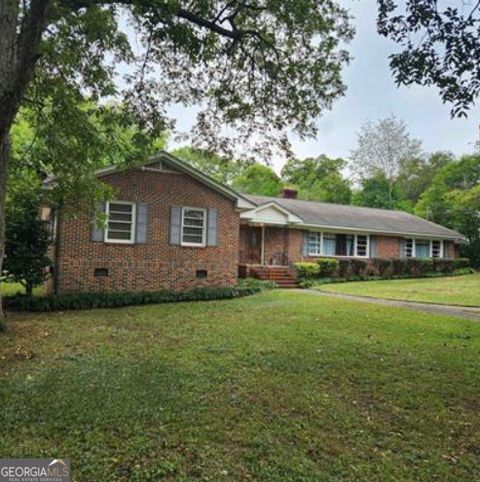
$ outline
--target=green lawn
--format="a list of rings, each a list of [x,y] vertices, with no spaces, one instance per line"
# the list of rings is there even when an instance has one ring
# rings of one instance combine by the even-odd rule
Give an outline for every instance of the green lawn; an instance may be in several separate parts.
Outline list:
[[[18,293],[25,294],[25,288],[19,283],[10,283],[2,282],[0,285],[0,291],[1,295],[5,295],[6,296],[10,295],[14,295]],[[33,289],[34,295],[40,295],[44,292],[42,287],[37,287]]]
[[[480,369],[480,325],[470,321],[279,290],[247,298],[227,301],[155,305],[120,309],[33,315],[11,315],[8,333],[0,335],[0,451],[3,457],[70,457],[75,482],[149,481],[355,481],[453,481],[480,480]]]
[[[471,275],[437,278],[374,281],[338,283],[326,285],[321,285],[318,289],[325,291],[390,299],[412,301],[471,306],[480,306],[480,272]]]

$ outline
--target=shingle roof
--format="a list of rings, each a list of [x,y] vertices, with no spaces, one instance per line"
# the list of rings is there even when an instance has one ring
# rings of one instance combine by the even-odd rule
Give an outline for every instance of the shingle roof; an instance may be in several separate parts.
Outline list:
[[[464,236],[457,232],[419,217],[401,211],[361,207],[310,201],[243,194],[247,199],[257,205],[274,202],[304,220],[305,224],[323,227],[354,229],[395,234],[414,234],[464,240]]]

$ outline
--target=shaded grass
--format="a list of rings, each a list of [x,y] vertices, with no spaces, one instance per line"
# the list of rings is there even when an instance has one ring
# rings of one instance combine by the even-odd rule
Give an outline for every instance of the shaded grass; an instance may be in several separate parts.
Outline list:
[[[296,292],[275,291],[243,299],[218,302],[188,303],[47,315],[14,315],[0,345],[0,400],[0,453],[10,457],[71,457],[74,481],[228,480],[302,481],[479,480],[480,378],[478,363],[480,348],[480,325],[468,321],[390,308],[324,298]]]
[[[431,278],[358,282],[324,285],[318,288],[325,291],[398,300],[415,301],[468,306],[480,306],[480,273],[455,277]]]

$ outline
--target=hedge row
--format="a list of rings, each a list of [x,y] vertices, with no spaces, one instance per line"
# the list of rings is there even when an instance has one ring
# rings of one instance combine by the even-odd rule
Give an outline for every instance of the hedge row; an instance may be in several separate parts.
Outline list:
[[[457,270],[469,267],[469,260],[464,258],[452,259],[427,259],[405,258],[381,259],[382,258],[363,259],[355,258],[343,259],[321,258],[314,262],[305,262],[293,264],[300,279],[324,278],[326,277],[348,279],[356,277],[371,277],[390,278],[393,276],[410,276],[417,277],[429,273],[451,274]]]
[[[436,278],[450,276],[461,276],[474,273],[476,272],[473,268],[462,268],[449,273],[434,272],[412,275],[402,274],[404,275],[378,276],[353,276],[349,278],[308,278],[310,279],[305,278],[300,281],[299,286],[302,288],[310,288],[318,285],[338,283],[360,281],[370,281],[393,280],[420,278]]]
[[[200,301],[229,299],[246,296],[258,293],[266,289],[271,289],[277,287],[274,283],[255,280],[244,280],[234,287],[214,287],[196,288],[191,290],[179,292],[169,291],[145,292],[113,292],[66,294],[43,296],[33,296],[21,295],[7,296],[2,299],[4,309],[8,310],[40,312],[120,307],[138,305],[187,301]]]

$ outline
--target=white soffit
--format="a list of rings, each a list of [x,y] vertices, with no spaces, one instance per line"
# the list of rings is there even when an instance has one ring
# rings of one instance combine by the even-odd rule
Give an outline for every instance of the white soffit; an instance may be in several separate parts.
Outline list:
[[[273,202],[272,202],[248,211],[241,213],[240,217],[255,223],[276,224],[284,225],[294,223],[303,223],[304,220]]]

